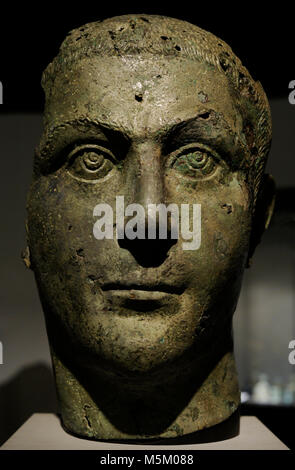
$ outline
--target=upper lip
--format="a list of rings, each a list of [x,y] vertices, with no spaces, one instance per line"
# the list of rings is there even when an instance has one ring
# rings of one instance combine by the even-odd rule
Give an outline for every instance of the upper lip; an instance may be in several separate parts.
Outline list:
[[[162,283],[158,283],[134,282],[109,282],[101,286],[102,291],[113,290],[141,290],[154,292],[156,291],[160,292],[164,292],[172,294],[182,294],[185,289],[183,285],[170,285],[166,283],[160,282]]]

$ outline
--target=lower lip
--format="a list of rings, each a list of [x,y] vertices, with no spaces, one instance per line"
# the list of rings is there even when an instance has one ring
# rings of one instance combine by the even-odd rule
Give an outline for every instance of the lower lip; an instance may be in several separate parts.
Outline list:
[[[161,291],[157,291],[137,290],[138,289],[122,290],[117,289],[115,290],[109,290],[107,291],[110,295],[122,298],[122,299],[135,300],[160,300],[172,294],[170,294],[166,292]]]

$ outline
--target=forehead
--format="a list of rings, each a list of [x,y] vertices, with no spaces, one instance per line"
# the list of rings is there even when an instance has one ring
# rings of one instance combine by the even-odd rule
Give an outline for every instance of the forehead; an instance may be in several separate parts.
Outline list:
[[[192,118],[201,112],[213,110],[223,118],[231,129],[238,131],[242,128],[242,119],[235,107],[228,81],[224,75],[212,65],[183,57],[177,58],[156,56],[144,57],[137,55],[124,57],[99,57],[95,56],[81,59],[56,76],[52,92],[46,103],[46,121],[50,127],[54,126],[66,121],[86,116],[90,119],[122,131],[129,136],[140,135],[147,132],[155,132],[160,129]]]

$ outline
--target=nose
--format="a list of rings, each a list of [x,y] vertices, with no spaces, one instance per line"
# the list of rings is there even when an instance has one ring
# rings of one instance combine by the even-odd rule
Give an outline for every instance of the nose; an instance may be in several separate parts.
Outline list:
[[[121,248],[127,249],[141,266],[146,267],[156,267],[161,265],[166,259],[172,246],[177,242],[177,239],[171,237],[171,221],[170,212],[163,211],[163,205],[166,200],[164,174],[164,163],[160,144],[152,142],[144,142],[134,145],[128,163],[134,167],[129,173],[132,177],[133,183],[129,177],[127,182],[133,186],[133,203],[137,204],[140,215],[137,219],[138,222],[136,227],[137,237],[131,239],[127,224],[134,218],[130,216],[125,217],[125,223],[124,238],[118,241]],[[160,231],[160,211],[163,223],[163,217],[166,217],[167,230]]]
[[[161,156],[161,150],[160,145],[152,142],[145,142],[138,145],[136,149],[136,152],[138,156],[139,166],[139,176],[135,183],[135,201],[143,206],[147,211],[150,204],[160,203],[164,203],[164,192],[163,169],[163,162]]]

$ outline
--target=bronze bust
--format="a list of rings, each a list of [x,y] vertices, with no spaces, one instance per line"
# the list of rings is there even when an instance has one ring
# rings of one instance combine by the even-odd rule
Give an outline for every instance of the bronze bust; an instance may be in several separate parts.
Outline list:
[[[264,170],[271,139],[271,120],[268,102],[260,83],[253,79],[229,46],[212,34],[184,21],[153,15],[127,15],[87,24],[69,33],[55,58],[44,71],[42,82],[46,98],[43,135],[35,154],[33,177],[27,203],[27,262],[34,271],[45,316],[63,424],[70,433],[94,439],[132,439],[173,438],[209,428],[228,419],[239,408],[240,394],[233,352],[232,319],[239,295],[243,273],[272,214],[274,183]],[[149,215],[149,204],[199,207],[200,243],[193,249],[183,249],[182,233],[171,238],[172,217],[168,217],[167,237],[149,236],[127,237],[124,227],[131,219],[133,204],[140,205]],[[101,203],[107,205],[114,215],[107,227],[122,236],[95,236],[96,208]],[[116,217],[118,196],[132,211],[123,215],[123,227],[119,227]],[[190,227],[194,223],[192,211],[188,214]],[[160,217],[156,215],[152,220],[156,227]]]

